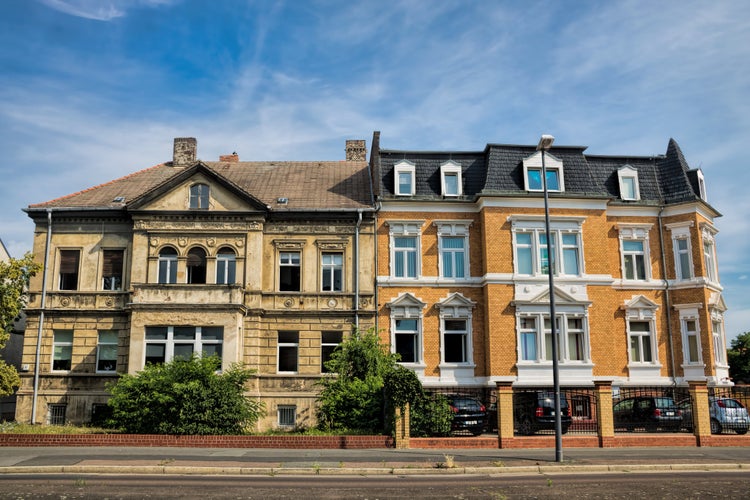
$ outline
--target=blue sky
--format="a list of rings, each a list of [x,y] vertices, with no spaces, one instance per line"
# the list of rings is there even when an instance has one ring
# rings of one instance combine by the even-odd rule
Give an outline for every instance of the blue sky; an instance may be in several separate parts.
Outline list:
[[[560,145],[587,145],[589,154],[664,154],[670,136],[677,140],[691,166],[704,169],[710,203],[724,215],[717,221],[720,273],[729,310],[726,319],[728,338],[750,329],[750,199],[747,194],[750,178],[743,148],[750,128],[750,1],[495,1],[439,0],[389,1],[5,0],[0,7],[0,236],[14,257],[31,248],[33,226],[21,209],[27,205],[65,195],[170,159],[173,137],[197,136],[199,157],[209,160],[236,150],[243,160],[342,160],[344,139],[371,139],[373,129],[381,131],[383,148],[481,150],[487,142],[535,144],[542,133],[551,133]]]

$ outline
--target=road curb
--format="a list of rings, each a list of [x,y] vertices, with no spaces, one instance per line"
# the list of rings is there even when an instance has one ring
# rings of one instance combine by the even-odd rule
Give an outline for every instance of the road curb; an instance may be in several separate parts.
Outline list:
[[[696,464],[615,464],[520,466],[512,467],[503,466],[443,467],[360,467],[319,467],[312,463],[309,467],[236,467],[192,466],[151,466],[101,465],[11,466],[0,467],[0,475],[19,474],[130,474],[153,475],[243,475],[270,476],[283,475],[287,476],[334,475],[364,476],[379,475],[392,475],[396,476],[445,474],[452,475],[482,475],[541,474],[545,475],[582,473],[679,472],[750,470],[750,464],[742,463],[726,463],[708,464],[698,463]]]

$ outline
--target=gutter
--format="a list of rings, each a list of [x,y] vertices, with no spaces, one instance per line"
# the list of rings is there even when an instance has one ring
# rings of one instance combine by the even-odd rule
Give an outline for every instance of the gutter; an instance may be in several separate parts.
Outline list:
[[[52,229],[52,208],[46,208],[47,218],[47,236],[45,244],[45,252],[43,266],[43,275],[41,304],[35,354],[35,362],[33,386],[31,424],[36,424],[37,403],[39,384],[40,361],[41,353],[41,346],[45,313],[49,257]]]
[[[360,229],[362,222],[362,209],[357,209],[357,222],[355,228],[355,235],[354,248],[355,256],[353,265],[354,269],[354,312],[355,328],[359,329],[359,297],[360,293],[359,286],[359,271],[360,249],[360,243],[359,239],[360,235]]]
[[[665,289],[665,302],[667,318],[667,324],[668,342],[670,353],[670,365],[673,382],[675,386],[677,377],[676,377],[674,353],[673,330],[671,315],[671,308],[670,287],[667,275],[663,234],[663,224],[662,213],[665,207],[663,204],[660,208],[658,215],[659,233],[661,256],[661,264]]]

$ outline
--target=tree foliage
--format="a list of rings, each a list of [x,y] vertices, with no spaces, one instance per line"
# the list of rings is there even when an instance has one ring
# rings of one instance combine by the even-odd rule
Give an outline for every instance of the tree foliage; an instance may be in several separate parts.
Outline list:
[[[734,382],[741,382],[750,383],[750,332],[744,332],[731,341],[730,348],[727,353],[729,368],[729,374]]]
[[[0,350],[4,347],[7,341],[14,322],[25,305],[26,297],[25,291],[30,278],[38,272],[41,266],[33,261],[32,253],[26,253],[22,259],[10,259],[4,262],[0,262]],[[0,397],[12,394],[20,384],[20,379],[15,367],[6,364],[4,360],[0,359]]]
[[[218,357],[193,357],[189,359],[177,358],[167,364],[148,364],[144,370],[134,375],[124,375],[108,388],[112,396],[108,403],[113,413],[106,424],[128,433],[145,434],[217,435],[242,434],[263,415],[263,403],[244,396],[244,383],[251,378],[253,372],[235,365],[223,373],[216,373],[222,363]]]
[[[414,372],[398,364],[398,355],[390,353],[388,346],[382,343],[374,328],[363,332],[356,331],[339,346],[326,366],[338,376],[323,378],[320,383],[323,387],[318,399],[318,426],[324,430],[347,430],[372,433],[379,433],[388,429],[392,423],[394,409],[410,402],[413,435],[444,435],[450,432],[451,413],[445,398],[434,400],[425,394],[420,381]]]

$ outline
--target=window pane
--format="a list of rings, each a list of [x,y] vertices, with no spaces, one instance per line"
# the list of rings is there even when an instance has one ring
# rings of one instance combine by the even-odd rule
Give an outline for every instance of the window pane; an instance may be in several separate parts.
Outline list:
[[[446,319],[444,322],[446,331],[454,331],[465,332],[467,328],[467,320],[463,319]]]
[[[278,334],[278,343],[298,343],[299,339],[299,333],[292,331],[279,331]]]
[[[164,363],[166,359],[165,356],[166,350],[166,346],[163,344],[146,344],[146,363]]]
[[[396,319],[395,324],[396,322],[396,331],[417,331],[417,319]]]
[[[445,350],[444,355],[446,363],[463,363],[467,361],[466,354],[466,334],[444,334]]]
[[[210,356],[215,355],[221,358],[222,354],[222,344],[202,344],[202,356]]]
[[[641,338],[643,350],[643,357],[642,362],[653,362],[652,354],[651,349],[651,343],[650,336],[642,336]]]
[[[547,173],[547,189],[551,191],[560,191],[559,179],[558,174],[560,173],[556,170],[552,170],[548,169],[546,173]]]
[[[223,340],[223,327],[213,327],[205,326],[201,328],[201,338],[204,340]]]
[[[71,370],[72,350],[72,346],[70,345],[65,346],[59,345],[54,345],[53,370]]]
[[[631,199],[631,200],[636,198],[635,193],[635,179],[632,177],[623,177],[622,180],[623,193],[621,193],[623,199]]]
[[[521,274],[532,274],[533,270],[532,251],[530,247],[528,248],[517,248],[518,266],[518,272]]]
[[[176,340],[194,340],[196,334],[195,327],[174,327],[173,334],[173,338]]]
[[[297,346],[279,346],[278,350],[279,360],[278,360],[280,372],[297,372]]]
[[[398,186],[399,191],[398,194],[407,195],[412,193],[412,176],[410,172],[400,172],[398,175]]]
[[[400,362],[413,363],[417,361],[416,354],[416,334],[395,334],[396,342],[396,352],[401,357]]]
[[[633,240],[623,240],[623,249],[626,251],[639,252],[643,252],[643,241]]]
[[[117,351],[117,345],[100,345],[98,348],[98,352],[97,371],[113,371],[116,369]]]
[[[541,169],[528,169],[527,174],[528,172],[528,190],[541,190],[543,189],[541,173]]]
[[[167,334],[168,330],[167,327],[146,327],[146,332],[145,336],[147,340],[164,340],[167,338]]]
[[[445,191],[445,195],[458,195],[458,177],[456,173],[448,173],[444,175]]]
[[[638,362],[642,361],[640,357],[640,336],[630,336],[630,354],[632,362]]]
[[[194,350],[194,346],[191,342],[191,344],[174,344],[174,358],[181,357],[186,359],[190,358]]]
[[[532,361],[537,359],[536,338],[536,332],[527,332],[525,333],[521,333],[521,354],[523,360],[530,360]]]
[[[564,270],[565,274],[573,275],[577,275],[579,273],[578,266],[578,253],[577,249],[567,248],[563,250]]]

